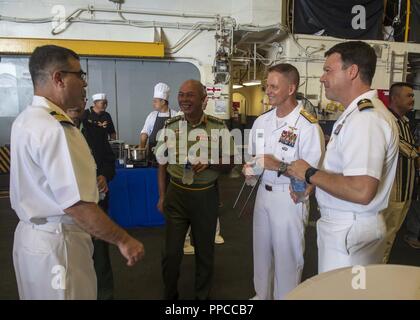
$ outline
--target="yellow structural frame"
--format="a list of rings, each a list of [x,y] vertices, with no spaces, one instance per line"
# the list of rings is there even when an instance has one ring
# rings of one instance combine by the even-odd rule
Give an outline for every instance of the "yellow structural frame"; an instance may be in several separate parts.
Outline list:
[[[410,0],[407,0],[406,8],[407,6],[406,13],[406,18],[405,31],[404,42],[408,42],[409,33],[410,25],[410,17],[411,11]]]
[[[27,38],[14,38],[0,37],[0,54],[31,54],[36,47],[48,44],[62,46],[70,49],[83,56],[95,56],[118,57],[164,57],[164,44],[160,42],[138,42],[116,41],[88,40],[53,39]]]

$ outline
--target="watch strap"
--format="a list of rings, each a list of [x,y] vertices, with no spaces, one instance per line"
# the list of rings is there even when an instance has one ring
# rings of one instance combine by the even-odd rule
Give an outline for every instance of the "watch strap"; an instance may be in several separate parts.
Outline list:
[[[305,172],[305,179],[308,184],[311,184],[310,179],[318,170],[318,169],[313,167],[309,167]]]

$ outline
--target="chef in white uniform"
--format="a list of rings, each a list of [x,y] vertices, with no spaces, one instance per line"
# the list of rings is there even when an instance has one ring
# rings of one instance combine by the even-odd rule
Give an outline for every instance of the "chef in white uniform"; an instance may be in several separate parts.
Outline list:
[[[153,100],[152,101],[154,110],[147,116],[146,120],[140,135],[140,148],[145,148],[148,143],[149,155],[150,159],[154,161],[154,155],[153,150],[157,143],[157,135],[159,130],[163,129],[166,120],[177,115],[177,112],[169,108],[168,101],[169,100],[170,88],[167,84],[163,83],[159,83],[155,85],[154,90]]]
[[[274,108],[257,118],[253,125],[249,140],[250,154],[265,159],[261,165],[265,168],[258,191],[254,210],[253,229],[254,283],[256,294],[255,299],[281,299],[300,283],[304,260],[304,233],[308,218],[309,202],[306,196],[303,201],[296,203],[296,195],[289,192],[290,178],[283,175],[284,169],[280,163],[287,163],[300,158],[308,159],[312,166],[317,167],[324,151],[324,138],[316,119],[304,109],[301,103],[296,100],[296,93],[299,83],[299,74],[296,68],[289,64],[280,64],[269,68],[268,73],[266,93],[270,103]]]

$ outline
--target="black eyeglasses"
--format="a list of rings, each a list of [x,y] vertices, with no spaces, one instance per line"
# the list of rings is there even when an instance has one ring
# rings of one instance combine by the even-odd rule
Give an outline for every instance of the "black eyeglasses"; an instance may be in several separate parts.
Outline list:
[[[69,73],[78,75],[79,78],[84,81],[87,81],[87,73],[82,70],[78,71],[70,71],[60,70],[62,71],[58,71],[64,73]]]

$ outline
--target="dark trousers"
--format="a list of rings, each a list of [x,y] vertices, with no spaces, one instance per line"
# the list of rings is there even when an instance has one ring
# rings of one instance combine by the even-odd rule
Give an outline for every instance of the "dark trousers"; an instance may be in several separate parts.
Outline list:
[[[113,276],[110,258],[109,253],[109,244],[102,240],[94,238],[93,240],[94,250],[93,256],[94,264],[94,268],[96,273],[97,279],[97,300],[109,300],[113,299],[113,293],[114,289]],[[98,205],[107,213],[108,204],[108,200],[106,197],[104,200],[99,202]]]
[[[407,234],[410,238],[415,239],[420,241],[420,200],[413,199],[405,221],[406,221],[406,224]]]
[[[205,190],[187,190],[180,187],[176,186],[171,182],[168,186],[164,203],[164,213],[166,221],[165,245],[162,262],[163,279],[165,288],[165,299],[173,300],[178,298],[178,289],[177,287],[183,253],[183,249],[186,233],[190,225],[194,239],[195,251],[195,295],[196,299],[204,300],[208,299],[213,277],[214,253],[214,239],[217,220],[218,204],[218,199],[217,190],[215,185]],[[199,186],[185,186],[189,188],[195,188]]]

